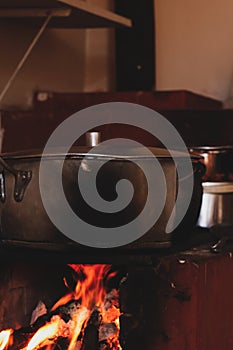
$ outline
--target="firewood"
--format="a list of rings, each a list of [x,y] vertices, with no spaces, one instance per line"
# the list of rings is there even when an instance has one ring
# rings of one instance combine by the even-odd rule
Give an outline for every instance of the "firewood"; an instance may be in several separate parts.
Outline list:
[[[69,337],[73,330],[74,326],[72,319],[75,313],[78,313],[81,307],[79,302],[73,299],[72,301],[63,306],[60,307],[53,311],[39,317],[33,325],[27,327],[23,327],[19,329],[14,331],[12,335],[13,337],[13,344],[9,348],[9,350],[17,350],[25,348],[28,342],[39,329],[47,323],[51,321],[55,316],[60,318],[58,335],[60,339],[59,342],[61,342],[61,338],[65,339]],[[63,345],[62,349],[66,349]]]
[[[96,307],[95,307],[89,319],[86,327],[84,333],[83,341],[81,350],[98,350],[99,346],[99,329],[101,321],[101,316],[98,308]]]
[[[31,318],[30,325],[33,325],[39,317],[43,316],[47,314],[47,309],[45,305],[42,301],[39,301],[35,309],[33,310]]]
[[[78,300],[72,300],[66,304],[59,307],[56,310],[48,312],[45,314],[37,318],[37,319],[31,326],[32,331],[36,331],[41,327],[51,320],[52,317],[58,315],[67,323],[71,320],[72,320],[75,314],[77,314],[81,306]]]
[[[53,315],[60,315],[62,319],[66,322],[73,319],[76,314],[78,313],[81,306],[80,302],[77,300],[72,300],[66,304],[59,307],[50,314]]]
[[[83,310],[79,300],[71,300],[66,304],[59,307],[52,311],[45,313],[46,306],[40,302],[33,313],[31,326],[23,327],[13,332],[13,344],[9,346],[8,350],[13,350],[26,349],[27,345],[29,341],[37,331],[47,323],[53,322],[54,318],[58,318],[58,330],[54,338],[49,340],[51,342],[53,350],[64,350],[68,349],[71,335],[75,327],[74,319],[78,316],[80,311]],[[118,350],[118,346],[116,340],[118,337],[118,329],[114,321],[119,316],[118,293],[116,290],[112,290],[106,297],[104,303],[104,319],[102,316],[98,307],[94,307],[86,325],[78,338],[75,350]],[[44,343],[40,349],[43,350],[47,347]]]
[[[69,345],[69,339],[61,337],[59,337],[56,342],[56,344],[54,348],[52,349],[57,350],[63,350],[68,349]]]
[[[30,339],[33,335],[35,333],[28,333],[20,332],[17,330],[18,331],[14,331],[13,336],[13,342],[8,348],[8,350],[17,350],[25,348],[28,343]]]
[[[116,306],[114,307],[119,308],[119,291],[115,289],[113,289],[106,295],[104,303],[105,310],[107,310],[113,306]]]
[[[97,349],[102,350],[113,350],[110,348],[110,344],[105,340],[99,343],[99,348]]]
[[[104,340],[106,340],[110,338],[118,335],[118,329],[115,323],[102,323],[99,330],[99,340],[100,342]]]

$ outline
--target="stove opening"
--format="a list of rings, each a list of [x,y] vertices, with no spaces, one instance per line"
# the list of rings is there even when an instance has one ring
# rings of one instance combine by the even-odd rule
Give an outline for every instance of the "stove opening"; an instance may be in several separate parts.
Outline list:
[[[2,328],[0,335],[0,350],[84,350],[121,350],[120,339],[120,318],[121,314],[119,299],[119,288],[125,273],[122,269],[116,268],[110,265],[102,264],[85,265],[81,264],[69,264],[62,267],[58,265],[51,266],[41,265],[34,268],[27,266],[17,266],[13,264],[1,270],[1,283],[0,292],[1,296],[0,303],[0,320]]]

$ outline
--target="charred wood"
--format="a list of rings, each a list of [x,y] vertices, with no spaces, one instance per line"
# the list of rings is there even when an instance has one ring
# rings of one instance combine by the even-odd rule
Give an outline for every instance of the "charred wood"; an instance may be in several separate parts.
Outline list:
[[[81,350],[98,350],[99,346],[99,329],[102,317],[101,316],[99,311],[97,307],[95,307],[89,319],[86,327],[84,333],[84,334],[83,342]]]

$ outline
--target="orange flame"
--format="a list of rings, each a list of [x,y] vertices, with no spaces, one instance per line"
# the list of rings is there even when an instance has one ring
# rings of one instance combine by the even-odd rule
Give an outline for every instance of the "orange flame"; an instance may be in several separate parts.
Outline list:
[[[57,309],[59,307],[66,304],[73,299],[74,299],[74,294],[72,293],[68,293],[70,294],[65,295],[58,300],[53,306],[51,309],[51,311],[53,311]]]
[[[0,350],[2,350],[6,349],[10,342],[10,338],[13,331],[12,329],[6,329],[8,330],[4,330],[0,332]]]
[[[69,264],[69,265],[76,273],[78,277],[78,280],[74,291],[69,293],[61,298],[52,308],[53,311],[59,307],[67,303],[73,299],[76,300],[80,300],[81,307],[77,315],[74,316],[73,320],[75,324],[75,328],[72,334],[68,350],[72,350],[75,349],[76,343],[81,331],[94,307],[98,307],[101,311],[103,322],[115,322],[119,330],[119,320],[120,312],[118,308],[113,305],[105,311],[104,304],[106,295],[106,291],[104,287],[104,280],[112,278],[116,275],[116,272],[111,272],[109,273],[111,266],[102,264],[91,265]],[[66,280],[65,283],[68,288]]]
[[[90,313],[89,312],[86,308],[82,308],[81,312],[79,312],[77,316],[76,316],[74,321],[75,321],[76,326],[75,327],[75,331],[74,329],[73,335],[70,342],[68,350],[74,350],[76,347],[76,343],[79,335],[81,331],[82,327],[84,323],[88,318]]]
[[[26,348],[26,350],[33,350],[37,348],[37,346],[41,344],[50,338],[54,338],[56,335],[58,331],[59,324],[59,320],[57,317],[55,320],[48,323],[39,329],[34,335],[29,342]]]
[[[118,292],[114,289],[107,294],[104,284],[106,280],[114,277],[117,272],[110,272],[111,265],[95,264],[97,265],[82,265],[70,264],[69,266],[75,271],[77,278],[77,283],[74,291],[70,292],[64,296],[53,306],[52,310],[56,309],[60,306],[65,305],[72,300],[78,301],[76,310],[71,314],[68,322],[63,320],[59,313],[53,316],[49,322],[37,330],[23,350],[37,350],[41,347],[52,350],[59,337],[67,338],[69,342],[68,350],[73,350],[77,349],[77,343],[82,341],[84,335],[83,331],[88,322],[93,311],[97,308],[101,316],[101,323],[100,327],[105,327],[109,323],[115,323],[116,327],[116,331],[109,335],[107,340],[111,344],[119,344],[118,338],[119,334],[119,319],[120,313],[118,299]],[[9,343],[12,330],[5,330],[0,333],[0,350],[5,350]],[[69,288],[67,281],[64,279],[65,286]],[[120,350],[120,345],[118,345],[117,349]]]
[[[68,264],[78,275],[80,279],[78,281],[74,292],[69,293],[61,298],[52,308],[52,311],[74,299],[79,300],[80,298],[82,302],[82,306],[87,307],[85,308],[91,309],[95,306],[99,306],[103,303],[104,299],[106,293],[103,285],[104,277],[109,272],[111,265],[98,264],[94,265]],[[116,274],[111,272],[110,276],[111,278]]]
[[[80,269],[80,271],[84,276],[85,279],[82,281],[79,280],[76,286],[75,293],[75,299],[82,299],[82,306],[87,307],[90,311],[95,306],[99,307],[103,303],[106,292],[103,284],[104,280],[104,276],[106,275],[110,268],[110,266],[106,265],[97,265],[68,265],[75,270]]]

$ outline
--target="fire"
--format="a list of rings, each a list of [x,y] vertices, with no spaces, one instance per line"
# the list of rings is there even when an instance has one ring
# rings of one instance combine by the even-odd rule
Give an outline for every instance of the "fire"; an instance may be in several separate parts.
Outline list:
[[[4,330],[0,332],[0,350],[3,350],[7,348],[10,343],[11,333],[12,335],[13,330],[11,329],[6,329],[8,330]]]
[[[82,299],[82,305],[90,309],[95,306],[99,306],[103,303],[106,292],[103,285],[104,277],[110,269],[110,266],[104,265],[72,265],[68,265],[73,268],[77,272],[82,273],[85,277],[84,281],[79,280],[76,286],[75,293],[75,299]]]
[[[83,324],[87,319],[89,315],[89,313],[87,309],[85,308],[83,308],[81,312],[76,316],[75,323],[76,324],[74,332],[71,340],[70,343],[68,350],[75,350],[77,340],[82,328]]]
[[[97,265],[84,265],[68,264],[80,277],[81,275],[81,280],[78,280],[76,286],[75,291],[71,292],[64,296],[52,307],[52,311],[56,310],[58,307],[67,303],[73,299],[79,300],[80,298],[82,301],[82,305],[89,309],[95,306],[99,306],[103,303],[104,299],[106,293],[103,286],[103,279],[110,269],[110,265],[95,264]],[[110,278],[114,277],[116,273],[111,273],[109,277]]]
[[[33,350],[37,348],[40,344],[46,345],[46,341],[48,344],[48,339],[55,337],[58,331],[59,322],[60,321],[56,319],[56,320],[49,323],[39,329],[34,335],[31,339],[26,348],[26,350]],[[42,343],[44,342],[45,344]]]
[[[116,350],[121,350],[119,342],[119,331],[120,327],[119,320],[120,315],[118,290],[114,289],[107,292],[105,288],[105,283],[117,274],[110,271],[111,265],[79,265],[71,264],[69,265],[73,270],[73,274],[76,279],[76,287],[55,303],[50,312],[47,312],[45,305],[43,308],[47,322],[43,321],[44,325],[31,331],[35,335],[30,335],[24,342],[24,346],[15,344],[8,350],[23,350],[56,349],[60,348],[70,350],[86,349],[86,344],[88,344],[88,349],[98,350],[100,348]],[[0,350],[6,350],[8,345],[10,345],[10,337],[13,331],[7,330],[0,333]],[[70,289],[68,283],[64,277],[65,286]],[[39,317],[43,317],[39,312]],[[60,346],[59,340],[63,345]]]

